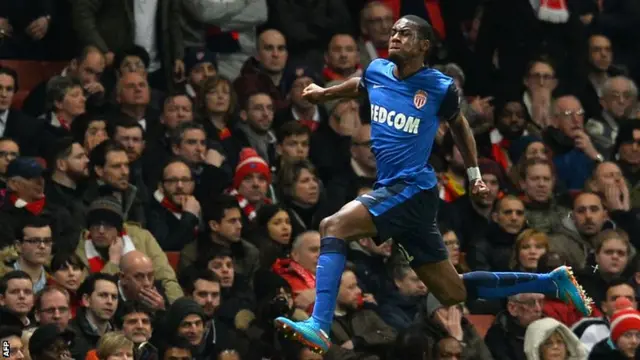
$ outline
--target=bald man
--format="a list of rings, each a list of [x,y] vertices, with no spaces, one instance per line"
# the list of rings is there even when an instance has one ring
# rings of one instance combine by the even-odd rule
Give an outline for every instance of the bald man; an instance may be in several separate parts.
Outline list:
[[[115,316],[119,316],[125,301],[138,301],[149,307],[152,311],[164,311],[169,303],[164,292],[161,282],[155,280],[153,264],[150,258],[140,251],[134,250],[124,255],[120,262],[120,271],[118,284],[119,292],[119,296],[118,309]]]

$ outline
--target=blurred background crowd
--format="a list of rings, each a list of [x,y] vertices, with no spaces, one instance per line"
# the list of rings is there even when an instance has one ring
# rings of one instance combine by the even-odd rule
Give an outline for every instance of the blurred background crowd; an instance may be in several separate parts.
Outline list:
[[[480,360],[633,359],[640,342],[640,314],[637,309],[640,269],[635,250],[640,244],[640,112],[638,101],[640,1],[624,0],[7,0],[0,2],[0,339],[6,359],[310,360],[329,359],[475,359]],[[428,63],[454,79],[464,94],[461,106],[473,129],[481,159],[479,165],[491,195],[481,199],[468,195],[464,164],[445,123],[441,123],[430,163],[438,173],[440,196],[439,226],[451,260],[460,273],[478,270],[544,272],[563,264],[572,266],[580,283],[595,301],[592,316],[584,319],[574,308],[540,294],[521,294],[502,301],[476,301],[444,308],[417,277],[392,239],[364,238],[350,244],[349,263],[343,272],[331,337],[334,345],[324,357],[281,337],[273,328],[274,317],[308,318],[315,300],[315,271],[320,245],[319,222],[355,197],[372,189],[377,175],[370,134],[370,107],[366,99],[333,101],[317,106],[301,98],[302,90],[311,83],[329,86],[361,74],[373,59],[386,57],[391,25],[407,13],[430,21],[436,35]]]

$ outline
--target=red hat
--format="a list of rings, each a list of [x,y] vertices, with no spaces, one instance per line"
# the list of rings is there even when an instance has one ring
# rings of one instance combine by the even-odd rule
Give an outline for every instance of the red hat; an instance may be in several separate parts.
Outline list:
[[[618,298],[615,303],[616,310],[611,319],[611,323],[610,327],[611,331],[610,337],[614,343],[626,332],[630,330],[640,330],[640,312],[636,310],[630,300],[626,298]]]
[[[261,158],[253,148],[243,148],[240,153],[239,162],[236,168],[233,180],[233,188],[237,189],[242,181],[249,175],[255,173],[262,174],[270,185],[271,181],[271,173],[269,166],[265,160]]]

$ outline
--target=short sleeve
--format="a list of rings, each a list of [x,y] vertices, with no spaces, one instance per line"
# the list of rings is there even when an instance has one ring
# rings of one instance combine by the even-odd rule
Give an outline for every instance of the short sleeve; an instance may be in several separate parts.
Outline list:
[[[457,87],[453,81],[449,86],[440,105],[438,116],[446,121],[451,121],[455,119],[458,115],[460,111],[460,93]]]

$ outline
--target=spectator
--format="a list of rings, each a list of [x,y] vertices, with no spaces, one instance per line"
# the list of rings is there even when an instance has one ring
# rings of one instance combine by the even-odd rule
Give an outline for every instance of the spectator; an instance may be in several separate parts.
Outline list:
[[[167,343],[163,343],[163,349],[160,355],[161,355],[160,360],[172,360],[177,359],[184,360],[188,360],[193,358],[193,348],[189,341],[183,337],[175,335],[167,338],[168,339]]]
[[[362,69],[360,65],[360,60],[357,45],[355,40],[351,35],[343,33],[335,33],[330,40],[325,55],[325,66],[323,70],[323,74],[324,80],[328,82],[336,80],[345,80],[351,77],[362,75]]]
[[[587,349],[580,342],[576,336],[564,325],[556,320],[551,318],[544,318],[533,322],[528,326],[525,336],[525,353],[528,360],[541,359],[539,360],[557,359],[574,360],[585,359],[588,353]]]
[[[316,231],[307,231],[298,235],[293,241],[290,258],[279,259],[272,265],[272,270],[287,281],[292,288],[295,305],[298,308],[308,312],[312,309],[315,302],[316,293],[315,288],[316,283],[315,274],[320,248],[320,234]]]
[[[628,299],[631,303],[631,307],[637,308],[637,303],[634,288],[621,279],[615,279],[608,283],[604,298],[600,305],[605,315],[587,318],[583,318],[572,327],[572,331],[578,336],[582,344],[586,347],[589,352],[593,351],[594,346],[611,335],[610,329],[612,318],[616,310],[616,305],[617,299],[623,298]]]
[[[372,238],[363,238],[356,241],[350,242],[347,257],[348,261],[353,265],[353,269],[359,281],[358,285],[364,294],[368,294],[378,298],[388,295],[394,295],[387,293],[390,291],[391,279],[389,275],[389,268],[388,264],[392,263],[391,259],[393,244],[393,240],[389,239],[379,244]]]
[[[118,319],[121,322],[120,327],[126,338],[133,342],[135,348],[138,354],[144,349],[147,353],[147,355],[155,354],[157,357],[157,349],[147,342],[151,339],[153,328],[152,322],[153,318],[152,313],[150,309],[139,302],[131,301],[126,301],[122,306],[122,317]]]
[[[178,285],[174,271],[169,264],[166,256],[152,235],[146,230],[132,224],[124,224],[120,205],[114,197],[104,197],[96,200],[91,204],[87,217],[88,230],[82,236],[75,253],[89,269],[91,273],[101,272],[114,275],[120,272],[119,267],[122,259],[127,253],[137,250],[141,252],[151,259],[153,266],[154,278],[162,283],[163,289],[169,301],[174,301],[183,295],[182,291]]]
[[[395,330],[384,322],[373,310],[363,309],[360,304],[362,293],[357,284],[357,279],[353,271],[347,268],[342,275],[335,312],[336,316],[331,327],[332,341],[336,346],[331,346],[328,358],[340,358],[349,354],[356,354],[356,356],[365,356],[372,359],[381,359],[383,354],[390,349],[396,338],[397,334]]]
[[[70,322],[70,328],[76,335],[73,345],[72,352],[74,358],[84,358],[90,350],[95,349],[101,337],[105,334],[115,329],[113,322],[118,304],[118,288],[116,278],[112,275],[100,273],[96,273],[88,276],[79,289],[78,292],[82,302],[82,307],[78,309],[77,316]],[[33,337],[31,344],[33,344]]]
[[[130,359],[133,359],[134,351],[134,343],[130,340],[121,332],[112,331],[101,337],[97,345],[97,349],[95,351],[98,360]]]
[[[19,328],[8,326],[3,325],[0,329],[0,342],[4,345],[5,349],[2,350],[8,350],[8,352],[3,355],[8,355],[7,360],[19,360],[25,358],[25,354],[26,350],[21,338],[22,336],[22,332]]]
[[[112,65],[116,54],[135,45],[142,46],[150,54],[149,79],[153,87],[163,90],[171,87],[175,75],[184,76],[183,47],[181,40],[181,7],[179,3],[175,2],[162,3],[148,8],[147,16],[135,18],[125,16],[134,12],[132,4],[116,3],[105,3],[101,1],[92,1],[79,4],[74,3],[72,9],[72,17],[75,29],[82,44],[93,44],[105,55],[107,67]],[[152,24],[158,24],[157,28],[148,25]]]
[[[427,289],[423,282],[418,278],[414,270],[409,266],[405,264],[399,264],[394,267],[393,272],[393,281],[395,286],[392,291],[388,291],[387,297],[379,296],[380,305],[378,313],[383,321],[399,332],[410,327],[414,320],[418,314],[419,304],[425,301],[425,297],[427,293]]]
[[[161,129],[159,119],[160,114],[150,106],[151,96],[149,84],[146,77],[136,72],[126,73],[119,78],[116,87],[116,102],[121,113],[135,120],[142,128],[145,140],[154,141],[160,134]]]
[[[240,143],[231,130],[231,126],[238,100],[234,91],[231,83],[228,79],[215,76],[204,81],[198,93],[197,110],[200,116],[208,138],[211,142],[215,143],[227,160],[228,164],[233,167],[237,166],[238,162],[238,155],[241,149]]]
[[[74,343],[77,339],[77,335],[71,330],[60,330],[55,324],[51,324],[42,326],[35,330],[29,341],[29,353],[32,360],[69,360],[76,359],[71,350]]]
[[[360,28],[361,36],[358,42],[358,46],[360,53],[360,61],[362,66],[366,68],[370,62],[378,58],[388,58],[388,44],[394,19],[392,11],[384,2],[378,1],[372,1],[366,3],[360,14]]]
[[[239,163],[235,170],[233,181],[232,188],[226,191],[228,194],[235,197],[242,210],[242,224],[246,231],[251,229],[257,215],[256,211],[265,204],[269,204],[273,201],[268,196],[272,179],[272,175],[267,162],[258,155],[256,151],[250,148],[244,148],[240,154]]]
[[[511,162],[513,165],[508,175],[515,190],[522,190],[520,185],[522,181],[521,173],[525,162],[535,158],[542,160],[550,160],[548,148],[544,143],[541,138],[532,136],[522,136],[513,142],[509,147],[509,154]]]
[[[96,114],[86,113],[85,114],[78,116],[71,125],[71,132],[74,140],[82,145],[88,156],[96,146],[108,139],[107,128],[107,118],[104,114],[94,113]]]
[[[259,250],[260,258],[260,268],[269,269],[277,259],[287,257],[290,251],[292,235],[292,229],[289,212],[282,205],[268,204],[263,206],[258,210],[256,220],[256,226],[253,237],[253,242]]]
[[[86,104],[90,110],[95,111],[99,109],[103,104],[104,88],[100,81],[103,72],[105,67],[105,56],[100,50],[93,46],[86,46],[71,60],[69,64],[58,76],[67,77],[75,79],[75,83],[79,82],[83,90],[83,94],[87,101]],[[42,82],[32,89],[24,102],[23,107],[26,114],[35,117],[39,117],[52,108],[47,109],[47,93],[49,79]],[[51,102],[49,106],[54,106]]]
[[[191,299],[183,297],[172,304],[167,316],[165,326],[166,335],[170,336],[173,334],[186,338],[191,345],[195,353],[194,359],[208,359],[211,354],[212,348],[209,344],[205,343],[205,322],[206,318],[201,306]]]
[[[15,141],[11,139],[3,136],[0,140],[0,155],[4,153],[4,156],[0,156],[0,189],[2,190],[6,189],[6,183],[7,181],[6,174],[9,163],[15,159],[20,156],[20,152],[19,145]]]
[[[636,169],[638,164],[640,164],[640,148],[635,144],[640,142],[640,124],[634,121],[627,121],[621,125],[614,149],[613,154],[618,160],[616,161],[620,167],[627,182],[629,182],[629,186],[631,193],[631,203],[633,208],[640,207],[640,192],[637,186],[640,181],[640,174]]]
[[[273,29],[267,29],[262,31],[259,35],[257,43],[257,53],[255,57],[248,58],[241,69],[240,75],[234,82],[234,88],[239,99],[249,99],[252,94],[261,93],[267,94],[271,98],[274,111],[284,109],[289,105],[287,100],[284,97],[284,92],[282,88],[283,78],[289,55],[288,50],[288,45],[285,37],[280,31]]]
[[[33,284],[31,278],[26,272],[19,270],[14,270],[0,277],[0,302],[1,310],[0,317],[2,320],[2,324],[11,325],[10,321],[14,319],[19,320],[13,323],[22,328],[26,328],[30,326],[32,322],[29,316],[34,306],[34,301]]]
[[[135,45],[119,53],[115,54],[114,60],[112,67],[115,71],[115,78],[113,83],[109,92],[110,94],[109,98],[110,98],[114,104],[118,93],[115,90],[115,86],[119,80],[121,78],[128,73],[136,73],[148,80],[148,71],[151,60],[146,50],[142,47],[138,45]],[[150,90],[150,98],[149,107],[155,111],[160,111],[165,94],[161,91],[152,87]]]
[[[15,96],[18,89],[18,75],[16,71],[8,67],[0,67],[0,99],[0,118],[2,121],[2,126],[0,126],[0,137],[12,139],[16,145],[16,149],[20,144],[22,147],[22,153],[27,156],[34,156],[39,153],[37,138],[40,134],[42,127],[41,123],[36,120],[35,116],[40,115],[29,115],[20,111],[12,108]],[[4,150],[9,151],[20,153],[19,149]],[[42,105],[44,107],[44,98]]]
[[[182,251],[180,259],[179,269],[184,269],[197,261],[198,255],[203,253],[212,243],[223,247],[230,248],[234,255],[237,267],[237,271],[251,279],[259,264],[259,257],[257,248],[253,244],[241,238],[242,230],[242,225],[240,209],[235,199],[230,196],[222,195],[207,206],[204,211],[203,221],[207,226],[207,230],[195,241],[187,245]]]
[[[277,133],[286,122],[295,121],[309,128],[312,132],[316,130],[322,122],[326,121],[328,115],[323,107],[312,103],[302,97],[303,90],[313,83],[319,85],[323,84],[319,76],[308,67],[304,66],[297,67],[288,69],[285,73],[283,79],[284,91],[290,101],[290,105],[284,109],[280,109],[276,114],[273,126]]]
[[[602,231],[610,228],[614,228],[615,224],[610,220],[599,196],[592,193],[582,193],[575,198],[571,216],[566,217],[562,220],[560,228],[554,230],[550,237],[551,240],[550,245],[551,250],[560,254],[566,257],[569,264],[579,269],[585,268],[586,264],[587,256],[594,248],[594,238]]]
[[[545,233],[532,229],[526,229],[519,234],[516,238],[510,262],[510,269],[514,271],[534,272],[538,272],[538,264],[541,257],[549,251],[549,238]]]
[[[49,285],[37,293],[35,301],[35,318],[39,325],[42,326],[50,324],[54,324],[62,331],[66,330],[72,317],[70,306],[70,297],[68,292],[63,288],[57,285]]]
[[[147,216],[148,222],[148,229],[156,239],[161,248],[165,251],[181,251],[186,243],[190,243],[196,239],[201,217],[201,205],[193,195],[195,184],[191,170],[185,162],[175,159],[165,165],[162,176],[149,207]]]
[[[272,126],[274,118],[274,111],[273,100],[269,94],[262,92],[258,92],[247,95],[246,102],[241,103],[240,120],[236,125],[237,131],[232,132],[241,146],[254,148],[258,154],[270,164],[275,163],[275,149],[276,137],[272,130]]]
[[[45,266],[48,262],[51,256],[53,241],[51,228],[47,219],[33,216],[25,219],[21,226],[16,242],[17,258],[11,263],[11,259],[5,258],[4,260],[11,270],[20,270],[26,272],[31,278],[33,285],[33,292],[36,293],[43,289],[47,282],[47,276]]]
[[[526,358],[524,351],[524,337],[528,326],[533,322],[542,318],[542,310],[544,299],[544,295],[540,294],[525,293],[510,297],[507,303],[507,310],[497,316],[493,324],[489,329],[485,337],[485,342],[495,360],[525,360]]]
[[[478,334],[473,326],[463,315],[464,310],[461,305],[448,307],[443,306],[431,293],[427,298],[424,315],[426,318],[423,324],[423,329],[430,337],[436,341],[447,338],[452,338],[465,345],[462,349],[461,357],[465,359],[492,360],[493,358],[489,350]],[[449,347],[444,344],[439,344],[439,348]],[[441,358],[443,354],[435,358]]]
[[[184,61],[185,63],[186,82],[184,86],[184,90],[193,103],[204,100],[199,95],[203,88],[204,83],[209,79],[218,76],[216,55],[205,47],[194,47],[192,48],[187,48]]]
[[[316,170],[312,163],[308,160],[299,160],[291,163],[286,163],[279,171],[277,179],[277,186],[281,194],[280,198],[282,203],[287,206],[292,216],[292,225],[293,233],[297,234],[307,230],[317,230],[322,219],[327,215],[324,206],[327,202],[322,198],[323,194],[318,178]]]
[[[553,165],[550,161],[536,158],[532,158],[521,163],[520,168],[520,188],[523,192],[526,211],[526,218],[529,227],[542,232],[549,233],[559,227],[570,212],[571,211],[559,203],[559,199],[554,196],[554,188],[556,185],[556,176]]]
[[[279,169],[280,169],[287,163],[304,160],[308,160],[310,144],[311,132],[308,127],[295,121],[291,121],[284,124],[277,132],[276,153],[278,157],[278,161],[270,166],[272,173],[277,174]]]
[[[169,302],[165,293],[162,282],[155,280],[154,269],[151,259],[141,252],[134,250],[123,255],[120,264],[120,271],[118,283],[118,303],[117,318],[122,318],[123,306],[126,301],[138,301],[155,313],[160,313],[166,311]]]
[[[50,268],[50,275],[49,284],[58,285],[62,287],[67,291],[70,298],[70,312],[73,319],[76,315],[76,311],[80,304],[80,298],[76,292],[85,279],[85,275],[87,272],[87,268],[78,256],[72,253],[59,252],[52,257]]]
[[[173,132],[171,138],[171,148],[173,155],[177,156],[187,163],[191,168],[196,180],[195,197],[201,202],[221,194],[230,182],[230,176],[222,169],[222,165],[225,159],[217,150],[207,148],[206,133],[202,125],[191,122],[185,122],[177,127]]]
[[[512,195],[508,195],[500,199],[495,202],[495,209],[492,214],[492,221],[484,234],[475,239],[470,245],[469,252],[469,265],[473,270],[494,271],[506,271],[510,269],[509,262],[517,238],[526,226],[524,205],[521,200]]]
[[[439,340],[434,346],[432,352],[437,360],[441,360],[453,357],[455,358],[462,357],[463,351],[463,347],[461,342],[452,337],[444,337]]]
[[[86,112],[86,100],[81,82],[75,78],[63,76],[55,76],[48,81],[46,89],[46,103],[45,108],[46,112],[39,117],[44,123],[44,137],[45,142],[41,145],[40,154],[45,155],[54,142],[59,138],[71,135],[71,125],[76,118]]]
[[[638,338],[640,335],[640,314],[630,302],[628,299],[623,298],[616,301],[615,306],[616,310],[611,318],[611,333],[610,337],[604,339],[595,345],[589,355],[589,359],[634,359],[639,343]]]
[[[449,259],[452,263],[458,272],[458,273],[462,274],[471,271],[469,267],[466,262],[466,259],[462,259],[460,248],[460,242],[457,235],[453,229],[445,222],[441,221],[439,224],[439,230],[442,235],[444,243],[448,251]]]
[[[550,147],[553,154],[553,161],[556,167],[558,180],[562,182],[570,190],[578,190],[583,187],[596,162],[602,162],[604,158],[595,147],[584,129],[584,110],[578,99],[572,95],[563,95],[554,100],[549,126],[545,130],[543,134],[546,144]]]
[[[589,66],[588,81],[582,93],[580,100],[584,104],[587,117],[590,118],[600,115],[603,109],[600,99],[605,81],[614,76],[620,75],[621,71],[617,66],[613,64],[615,58],[610,40],[606,35],[597,32],[590,35],[588,41],[588,58]]]

